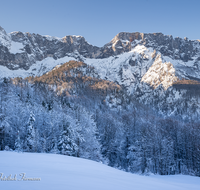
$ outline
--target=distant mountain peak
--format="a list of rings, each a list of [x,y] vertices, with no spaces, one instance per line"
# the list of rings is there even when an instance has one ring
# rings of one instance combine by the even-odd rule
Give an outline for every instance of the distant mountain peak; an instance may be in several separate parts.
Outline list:
[[[6,46],[9,47],[11,42],[10,41],[10,37],[2,27],[0,25],[0,45]]]
[[[0,31],[2,31],[6,33],[6,31],[4,30],[5,29],[0,26]]]

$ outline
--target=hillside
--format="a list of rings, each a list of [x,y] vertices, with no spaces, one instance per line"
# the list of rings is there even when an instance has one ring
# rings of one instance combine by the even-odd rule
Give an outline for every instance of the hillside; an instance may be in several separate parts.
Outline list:
[[[181,175],[169,176],[159,176],[155,175],[147,176],[141,176],[120,171],[97,162],[66,156],[51,154],[22,153],[9,152],[0,152],[1,161],[0,164],[0,177],[1,175],[0,184],[1,188],[8,190],[18,189],[41,190],[46,189],[50,190],[61,189],[64,187],[71,190],[109,190],[111,189],[116,190],[120,190],[124,189],[129,190],[135,189],[136,190],[160,190],[161,188],[164,190],[186,190],[190,189],[195,190],[199,190],[200,186],[200,182],[199,178],[195,177]],[[23,177],[18,175],[25,172],[25,178],[40,178],[40,181],[7,181],[1,180],[5,177],[6,178],[11,175],[12,179],[16,173],[16,179],[21,180]]]

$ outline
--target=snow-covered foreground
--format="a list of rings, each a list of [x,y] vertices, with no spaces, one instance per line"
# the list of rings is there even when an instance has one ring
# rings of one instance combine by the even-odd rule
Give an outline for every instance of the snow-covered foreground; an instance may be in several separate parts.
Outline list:
[[[2,151],[4,152],[0,152],[0,173],[3,173],[1,179],[6,178],[11,174],[13,179],[15,174],[17,174],[16,181],[5,181],[0,180],[0,189],[9,190],[17,189],[24,190],[45,190],[43,189],[52,190],[59,190],[63,189],[70,190],[162,190],[189,190],[187,189],[196,190],[200,190],[200,178],[196,177],[180,175],[172,176],[143,176],[127,173],[90,160],[59,155],[49,154],[25,153],[19,153]],[[26,178],[41,178],[41,181],[23,181],[18,174],[25,173]]]

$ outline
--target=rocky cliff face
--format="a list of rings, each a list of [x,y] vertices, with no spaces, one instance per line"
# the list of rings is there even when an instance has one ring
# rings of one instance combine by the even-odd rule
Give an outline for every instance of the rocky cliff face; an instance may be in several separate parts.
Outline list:
[[[52,57],[56,60],[65,57],[67,53],[71,53],[75,51],[78,51],[80,55],[90,58],[96,57],[99,53],[99,48],[95,46],[90,45],[82,36],[66,36],[60,39],[58,38],[47,36],[42,36],[38,34],[34,34],[18,32],[14,32],[7,34],[3,28],[0,28],[0,64],[12,70],[21,69],[29,70],[30,66],[34,64],[38,61],[41,61],[48,57]]]
[[[177,89],[172,86],[173,82],[182,78],[200,80],[200,41],[196,40],[192,41],[187,39],[175,38],[171,36],[166,36],[161,33],[145,34],[137,32],[133,33],[127,33],[123,32],[118,34],[108,43],[102,47],[97,47],[90,44],[81,36],[67,36],[60,38],[20,32],[15,32],[7,34],[4,29],[0,27],[0,76],[14,77],[19,76],[25,77],[32,75],[41,75],[59,65],[71,60],[80,60],[89,65],[93,66],[98,77],[108,80],[116,82],[126,88],[127,94],[143,103],[151,105],[163,112],[171,114],[180,114],[185,109],[192,110],[198,114],[200,111],[198,96],[192,96],[192,98],[188,98],[189,90],[181,89]]]
[[[14,32],[7,34],[4,29],[0,26],[0,64],[12,70],[21,68],[26,70],[30,68],[30,66],[36,63],[36,61],[41,61],[48,57],[52,57],[56,60],[65,57],[68,53],[72,53],[76,51],[81,55],[86,58],[107,58],[111,56],[119,55],[123,53],[131,51],[131,49],[138,45],[143,45],[148,48],[152,48],[155,50],[160,52],[163,56],[167,56],[175,60],[181,60],[185,62],[193,61],[195,56],[198,62],[200,59],[200,42],[196,40],[197,41],[192,41],[187,39],[175,38],[171,36],[167,36],[162,34],[163,33],[146,34],[135,32],[137,33],[127,33],[123,32],[116,35],[109,43],[104,46],[100,48],[92,45],[87,42],[84,37],[80,36],[66,36],[60,39],[55,37],[43,36],[38,34],[34,34],[18,32]],[[196,63],[196,67],[198,66]]]
[[[106,52],[111,52],[116,55],[126,52],[130,51],[132,46],[133,47],[138,44],[143,45],[145,45],[145,47],[150,47],[158,51],[164,56],[168,56],[172,58],[177,60],[178,59],[182,60],[186,62],[190,60],[194,60],[191,58],[195,56],[195,55],[199,55],[200,51],[199,46],[199,41],[193,41],[189,40],[186,38],[183,39],[179,38],[174,38],[171,36],[167,36],[160,33],[147,34],[141,33],[135,32],[137,33],[127,33],[123,32],[116,35],[111,42],[110,42],[103,47],[104,50],[102,54],[102,57],[106,57],[105,51]]]

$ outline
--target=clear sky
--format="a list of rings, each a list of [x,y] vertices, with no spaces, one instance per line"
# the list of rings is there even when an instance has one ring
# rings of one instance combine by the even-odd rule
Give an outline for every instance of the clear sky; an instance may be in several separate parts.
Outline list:
[[[141,32],[146,33],[161,32],[167,35],[172,35],[175,37],[187,37],[190,39],[200,39],[200,0],[47,0],[0,0],[0,24],[7,32],[18,31],[34,33],[38,33],[44,35],[63,37],[67,35],[79,35],[84,36],[89,43],[98,46],[102,46],[110,41],[114,36],[120,32]]]

